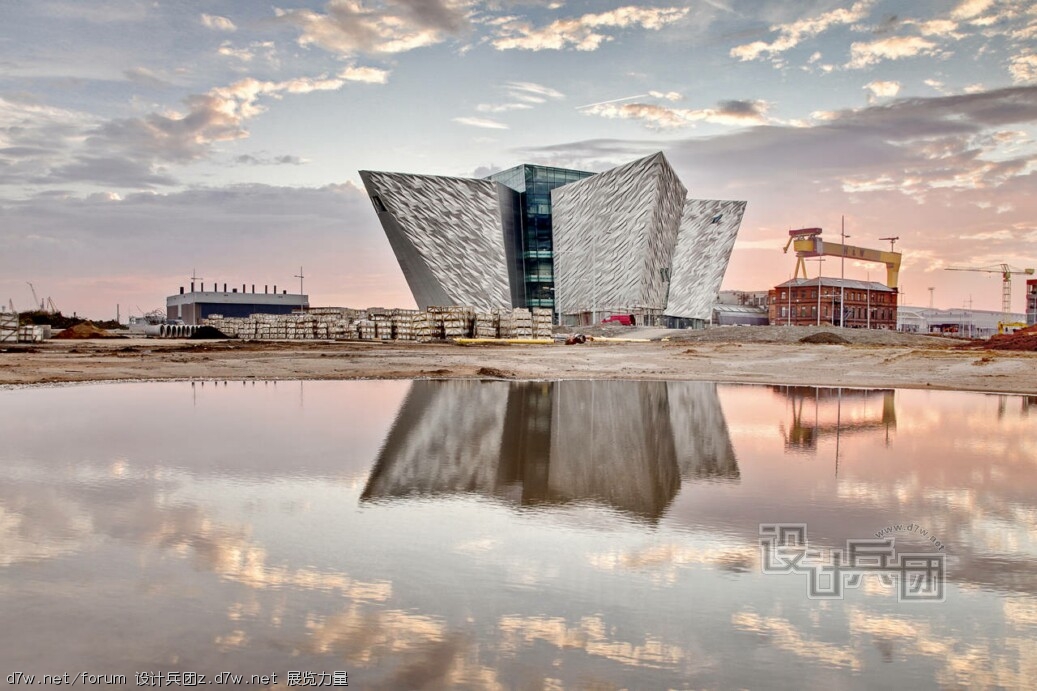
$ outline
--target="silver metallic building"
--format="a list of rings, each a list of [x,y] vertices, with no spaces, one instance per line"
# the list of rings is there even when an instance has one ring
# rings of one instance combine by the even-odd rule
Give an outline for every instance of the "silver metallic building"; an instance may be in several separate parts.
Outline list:
[[[359,172],[418,306],[471,305],[482,311],[497,307],[548,307],[567,323],[593,323],[613,314],[631,314],[642,324],[662,322],[664,316],[684,326],[709,320],[745,208],[746,202],[687,199],[687,190],[661,152],[598,174],[524,164],[482,180],[382,172]]]

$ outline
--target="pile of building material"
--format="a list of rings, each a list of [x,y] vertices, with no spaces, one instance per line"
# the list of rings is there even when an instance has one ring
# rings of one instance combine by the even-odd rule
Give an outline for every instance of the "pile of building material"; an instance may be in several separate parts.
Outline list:
[[[553,318],[551,309],[541,308],[532,308],[532,326],[534,338],[552,338],[553,334]]]
[[[96,326],[91,322],[87,321],[68,328],[58,333],[54,338],[59,339],[91,339],[114,338],[122,338],[122,336],[115,334],[109,332]]]
[[[286,315],[255,314],[247,318],[236,318],[212,315],[203,322],[234,338],[253,340],[388,340],[423,342],[461,338],[549,338],[551,334],[551,311],[546,309],[535,310],[502,308],[487,312],[477,312],[470,306],[430,307],[426,311],[373,308],[361,310],[345,308],[312,308],[309,312]]]
[[[53,328],[49,325],[23,325],[18,327],[17,332],[17,340],[21,343],[38,343],[51,338]]]
[[[531,338],[533,335],[533,321],[532,316],[529,310],[520,308],[510,310],[502,309],[497,312],[498,324],[498,337],[510,339],[513,338]]]
[[[498,332],[499,316],[489,312],[476,312],[474,318],[473,338],[497,338]]]
[[[13,312],[0,312],[0,343],[5,342],[16,342],[18,335],[18,328],[19,318],[17,313]]]

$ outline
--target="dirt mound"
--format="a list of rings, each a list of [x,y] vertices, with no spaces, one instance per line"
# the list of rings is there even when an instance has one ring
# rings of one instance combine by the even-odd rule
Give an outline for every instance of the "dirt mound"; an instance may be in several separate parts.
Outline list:
[[[850,344],[872,346],[898,346],[932,348],[952,347],[959,344],[961,340],[930,335],[875,329],[840,328],[831,326],[793,326],[776,324],[767,326],[717,326],[704,329],[688,330],[674,330],[670,340],[685,343],[695,342],[710,343],[764,343],[793,344],[805,337],[817,333],[834,333],[847,340]]]
[[[208,325],[199,327],[189,338],[198,340],[205,339],[226,339],[228,336],[214,327]]]
[[[53,337],[56,339],[93,339],[118,338],[122,338],[122,336],[111,333],[94,325],[92,322],[87,321],[68,328],[60,332]]]
[[[1037,325],[1008,334],[1001,334],[995,335],[986,340],[977,340],[960,347],[965,348],[1015,351],[1037,351]]]
[[[822,331],[804,337],[799,339],[799,343],[818,344],[847,344],[851,341],[837,334],[829,332]]]
[[[482,367],[477,370],[476,375],[481,377],[504,378],[508,378],[512,375],[502,370],[491,367]]]

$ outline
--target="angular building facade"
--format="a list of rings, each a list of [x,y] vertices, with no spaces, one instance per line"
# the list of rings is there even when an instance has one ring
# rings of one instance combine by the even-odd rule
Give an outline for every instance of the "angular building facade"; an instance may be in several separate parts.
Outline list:
[[[370,171],[359,172],[418,306],[472,305],[479,310],[514,307],[550,308],[564,323],[589,324],[615,314],[633,314],[639,324],[673,323],[682,326],[700,324],[709,319],[745,208],[745,202],[687,199],[687,190],[661,152],[601,173],[523,164],[481,180]]]

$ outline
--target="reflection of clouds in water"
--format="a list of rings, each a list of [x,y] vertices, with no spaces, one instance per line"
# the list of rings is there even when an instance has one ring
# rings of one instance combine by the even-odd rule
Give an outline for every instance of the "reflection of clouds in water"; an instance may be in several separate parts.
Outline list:
[[[331,655],[348,662],[351,667],[369,668],[388,665],[396,671],[383,683],[365,684],[368,688],[504,688],[497,678],[497,671],[480,663],[480,648],[471,636],[448,629],[446,624],[437,618],[391,609],[378,609],[354,604],[346,610],[330,617],[310,615],[306,623],[308,633],[304,647],[304,652]]]
[[[857,636],[867,635],[890,658],[897,652],[896,643],[905,654],[922,654],[944,664],[936,673],[936,682],[943,687],[1012,688],[1033,688],[1037,680],[1037,639],[1009,636],[1002,639],[973,638],[967,641],[941,636],[933,632],[930,622],[887,615],[869,614],[857,608],[850,608],[848,622],[850,634]],[[1028,599],[1027,606],[1032,607],[1034,602]]]
[[[786,652],[792,653],[798,657],[838,667],[859,671],[861,667],[861,662],[856,652],[850,647],[838,646],[806,638],[788,620],[777,617],[763,617],[751,611],[736,612],[732,617],[732,623],[737,629],[766,636],[772,646]]]
[[[691,546],[685,543],[664,543],[636,549],[611,551],[590,555],[589,560],[592,566],[607,572],[614,572],[627,570],[646,573],[655,583],[670,585],[676,583],[681,568],[700,565],[728,572],[741,573],[754,570],[759,560],[759,548],[736,544]]]
[[[75,553],[85,548],[91,536],[92,530],[90,517],[53,497],[39,497],[39,501],[26,501],[24,496],[0,498],[0,569],[21,563],[50,559]],[[47,514],[47,520],[42,523],[36,519],[42,513]]]
[[[59,481],[48,487],[31,483],[0,491],[0,566],[8,566],[21,561],[52,558],[79,551],[99,535],[172,553],[182,557],[192,557],[196,565],[225,579],[256,589],[292,587],[303,590],[336,592],[360,600],[385,601],[391,596],[391,584],[385,581],[367,582],[356,580],[341,572],[271,565],[266,550],[249,538],[247,525],[236,526],[215,522],[200,506],[169,501],[174,490],[187,478],[174,471],[162,472],[162,480],[157,482],[153,474],[134,474],[121,463],[115,463],[113,472],[76,471],[76,481],[63,484]]]
[[[1037,598],[1029,597],[1012,597],[1004,600],[1003,605],[1003,612],[1006,621],[1018,629],[1037,628]]]
[[[499,645],[502,653],[517,653],[524,647],[541,640],[561,650],[581,650],[590,655],[605,658],[633,667],[686,668],[690,656],[681,645],[669,644],[650,634],[645,634],[641,642],[633,643],[616,639],[610,635],[613,629],[599,616],[582,617],[577,624],[570,626],[563,617],[541,617],[505,616],[500,619],[499,627],[502,637]]]

